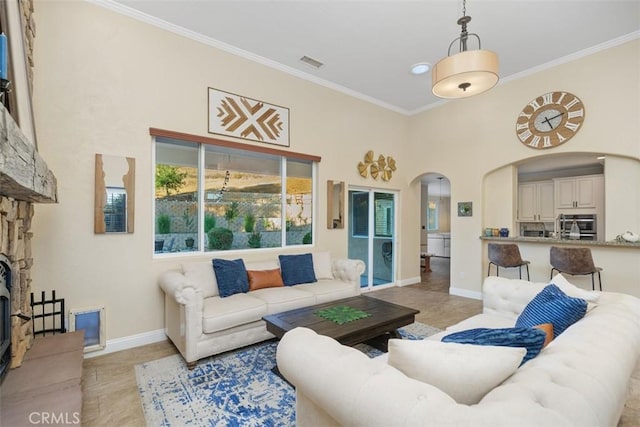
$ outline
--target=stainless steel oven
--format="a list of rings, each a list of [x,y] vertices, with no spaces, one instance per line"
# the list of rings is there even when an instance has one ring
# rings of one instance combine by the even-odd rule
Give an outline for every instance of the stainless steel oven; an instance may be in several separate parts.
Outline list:
[[[570,239],[570,231],[573,224],[575,222],[580,230],[580,240],[597,240],[597,218],[596,214],[560,214],[557,219],[557,229],[561,239]]]

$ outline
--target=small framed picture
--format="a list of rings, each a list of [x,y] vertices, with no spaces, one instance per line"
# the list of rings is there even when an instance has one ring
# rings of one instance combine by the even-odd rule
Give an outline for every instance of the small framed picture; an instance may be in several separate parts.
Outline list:
[[[472,202],[458,202],[458,216],[461,217],[468,217],[472,216]]]

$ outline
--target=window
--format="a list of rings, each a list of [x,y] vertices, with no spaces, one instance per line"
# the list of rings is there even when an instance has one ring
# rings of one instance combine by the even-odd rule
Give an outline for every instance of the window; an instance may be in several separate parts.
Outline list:
[[[287,152],[271,149],[256,151],[250,146],[232,143],[217,145],[209,142],[203,143],[180,140],[157,136],[155,143],[156,154],[155,203],[155,252],[175,252],[237,250],[312,244],[314,160],[287,156]]]
[[[351,207],[352,205],[352,218],[351,218],[354,237],[368,237],[368,223],[369,219],[368,208],[369,192],[354,192],[352,195]]]
[[[13,91],[8,90],[0,93],[0,101],[9,113],[18,124],[17,115],[14,113],[16,100],[15,95]],[[0,13],[0,32],[5,34],[8,39],[11,35],[9,31],[8,14],[4,2],[0,2],[0,9],[3,13]],[[11,51],[9,48],[9,44],[7,43],[7,63],[12,65],[14,59],[11,55]],[[4,78],[9,81],[13,79],[11,67],[7,67],[7,74]]]
[[[393,208],[394,198],[393,194],[374,193],[375,219],[375,237],[391,237],[393,234]]]
[[[10,81],[9,92],[4,95],[3,103],[17,124],[29,143],[37,146],[35,128],[35,124],[33,120],[33,111],[29,64],[27,60],[28,54],[31,48],[25,37],[25,31],[35,35],[35,28],[29,29],[29,23],[32,19],[32,9],[24,2],[0,0],[0,31],[4,32],[7,38],[8,56],[8,63],[6,79]],[[27,22],[26,29],[23,22]]]
[[[436,200],[428,200],[427,207],[427,231],[434,231],[439,229],[438,208],[439,202]]]
[[[391,237],[393,234],[393,214],[394,194],[376,193],[374,195],[374,237]],[[369,227],[369,192],[354,192],[351,197],[353,232],[353,237],[368,237]]]
[[[290,159],[286,159],[286,184],[287,188],[286,201],[286,239],[287,245],[304,244],[312,244],[311,223],[313,206],[312,179],[312,163]]]
[[[107,196],[104,208],[105,232],[126,232],[127,218],[127,198],[126,188],[119,188],[107,187]]]

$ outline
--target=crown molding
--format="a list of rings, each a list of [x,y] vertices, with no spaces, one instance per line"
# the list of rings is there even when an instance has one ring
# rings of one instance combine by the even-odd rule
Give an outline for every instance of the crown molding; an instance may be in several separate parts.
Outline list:
[[[518,73],[513,74],[502,79],[501,82],[506,83],[523,78],[560,65],[571,62],[584,57],[618,46],[636,39],[640,38],[640,30],[636,30],[636,31],[579,51],[570,54],[565,56],[531,68]]]
[[[408,116],[413,116],[443,105],[452,100],[441,100],[414,110],[407,110],[326,80],[317,77],[299,70],[217,40],[170,23],[111,0],[84,0],[90,3],[97,5],[115,12],[163,29],[201,43],[297,77],[386,109],[398,113]],[[630,33],[591,47],[505,77],[501,77],[498,85],[514,81],[551,68],[591,55],[600,51],[612,48],[636,39],[640,38],[640,29]]]
[[[239,48],[170,23],[139,11],[111,0],[84,0],[90,3],[94,4],[145,23],[152,25],[198,42],[283,72],[288,74],[333,90],[395,112],[405,115],[410,115],[409,111],[404,109],[329,81],[320,78],[291,67]]]

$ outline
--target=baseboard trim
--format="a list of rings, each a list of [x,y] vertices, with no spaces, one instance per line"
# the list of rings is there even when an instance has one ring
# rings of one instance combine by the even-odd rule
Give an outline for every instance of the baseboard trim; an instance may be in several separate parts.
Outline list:
[[[482,294],[481,292],[466,290],[468,289],[462,289],[458,288],[450,287],[449,292],[450,295],[452,295],[464,297],[478,300],[482,300]]]
[[[110,340],[107,340],[105,348],[101,350],[90,352],[84,354],[84,358],[91,358],[100,356],[115,352],[155,343],[163,341],[167,339],[164,329],[151,331]],[[451,295],[461,296],[478,300],[482,300],[482,293],[458,288],[451,287],[449,291]],[[421,282],[419,277],[415,277],[397,281],[398,286],[405,286]]]
[[[90,358],[100,356],[119,351],[163,341],[167,339],[164,329],[158,329],[160,330],[151,331],[106,341],[106,345],[104,349],[83,354],[85,358]]]
[[[414,284],[417,284],[421,282],[421,277],[419,276],[411,278],[410,278],[397,281],[397,286],[401,287]]]

